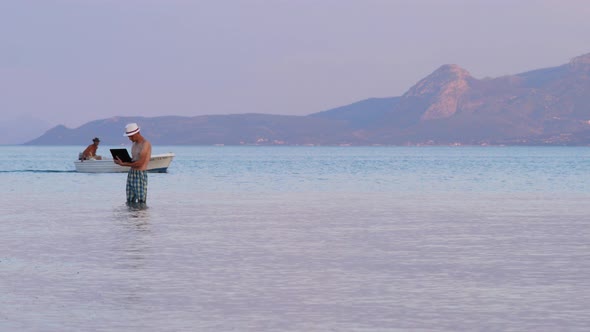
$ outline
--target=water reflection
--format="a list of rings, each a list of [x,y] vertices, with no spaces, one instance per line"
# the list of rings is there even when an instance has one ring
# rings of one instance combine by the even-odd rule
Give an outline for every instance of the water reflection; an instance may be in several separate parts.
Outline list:
[[[147,207],[144,203],[143,206],[132,206],[128,205],[114,209],[115,218],[118,222],[116,226],[120,228],[117,234],[114,245],[114,251],[117,255],[113,257],[116,268],[124,268],[137,269],[143,267],[146,256],[151,248],[152,236],[150,226],[150,220],[151,216]]]
[[[147,204],[144,202],[126,202],[126,206],[128,207],[129,211],[136,211],[147,210],[148,208]]]
[[[118,230],[116,232],[116,237],[113,242],[112,255],[112,267],[111,269],[114,279],[119,281],[111,285],[111,294],[113,302],[129,304],[132,307],[138,307],[142,305],[150,291],[149,287],[146,287],[142,281],[149,279],[150,259],[153,252],[153,233],[151,227],[151,215],[149,210],[145,204],[139,204],[125,204],[114,209],[113,214],[116,221],[115,226]]]
[[[114,214],[114,219],[118,221],[118,225],[122,228],[118,233],[119,243],[123,245],[119,250],[126,253],[140,254],[150,247],[151,235],[150,223],[151,217],[149,210],[145,204],[136,204],[126,204],[126,206],[115,209]]]
[[[124,224],[128,224],[130,223],[137,226],[148,224],[151,218],[148,207],[146,203],[131,203],[127,202],[124,206],[117,206],[113,211],[113,219],[123,223]]]

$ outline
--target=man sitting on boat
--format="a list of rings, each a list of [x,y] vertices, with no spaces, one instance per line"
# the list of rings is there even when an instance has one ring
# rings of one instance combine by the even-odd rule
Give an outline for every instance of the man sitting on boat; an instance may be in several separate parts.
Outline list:
[[[103,158],[99,155],[96,155],[96,154],[100,140],[97,136],[93,140],[93,144],[90,144],[82,153],[80,157],[80,160],[100,160]]]

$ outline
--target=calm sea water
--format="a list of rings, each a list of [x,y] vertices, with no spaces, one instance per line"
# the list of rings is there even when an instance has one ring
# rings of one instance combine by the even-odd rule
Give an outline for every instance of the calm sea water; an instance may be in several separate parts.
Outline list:
[[[154,147],[154,153],[173,152],[177,154],[167,174],[149,174],[148,209],[133,209],[125,206],[125,174],[81,174],[74,172],[73,160],[82,147],[44,147],[0,146],[0,331],[587,331],[590,325],[590,185],[590,149],[565,147],[228,147]],[[107,146],[100,146],[99,153],[109,151]]]

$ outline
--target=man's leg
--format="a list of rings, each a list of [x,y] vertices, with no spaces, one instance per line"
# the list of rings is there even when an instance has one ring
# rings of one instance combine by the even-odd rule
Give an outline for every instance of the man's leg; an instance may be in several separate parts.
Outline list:
[[[136,191],[137,175],[135,170],[130,169],[128,173],[126,188],[127,203],[132,203],[136,201]]]
[[[126,198],[127,203],[130,203],[132,201],[132,197],[131,195],[132,191],[131,186],[131,179],[132,175],[130,170],[128,173],[126,185]]]
[[[138,200],[139,203],[146,203],[147,198],[147,194],[148,178],[147,171],[139,171],[138,178],[138,180],[135,195]]]

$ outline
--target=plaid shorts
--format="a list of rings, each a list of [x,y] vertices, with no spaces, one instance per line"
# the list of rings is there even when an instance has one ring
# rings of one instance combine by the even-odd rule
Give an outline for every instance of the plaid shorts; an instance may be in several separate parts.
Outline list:
[[[130,169],[128,172],[127,183],[126,187],[127,203],[133,203],[137,202],[141,203],[145,203],[147,198],[147,190],[148,180],[147,171],[145,171]]]

